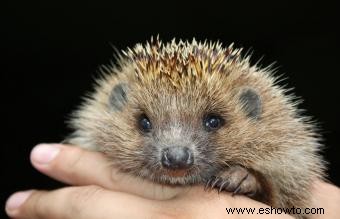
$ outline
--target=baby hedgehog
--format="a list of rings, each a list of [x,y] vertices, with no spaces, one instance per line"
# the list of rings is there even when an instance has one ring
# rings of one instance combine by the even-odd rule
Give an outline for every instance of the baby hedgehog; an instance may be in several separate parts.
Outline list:
[[[255,65],[250,65],[249,56],[240,56],[241,49],[234,49],[232,45],[224,49],[220,43],[173,41],[169,43],[162,43],[157,37],[144,45],[139,44],[118,56],[118,65],[103,67],[105,74],[98,80],[95,91],[74,114],[73,118],[70,122],[74,130],[67,142],[89,149],[103,152],[120,171],[160,184],[181,186],[199,184],[236,194],[242,194],[275,207],[310,207],[310,199],[311,183],[316,179],[322,179],[324,170],[321,158],[318,154],[320,148],[319,137],[312,122],[300,114],[293,96],[287,94],[285,89],[279,86],[268,68],[262,69]]]

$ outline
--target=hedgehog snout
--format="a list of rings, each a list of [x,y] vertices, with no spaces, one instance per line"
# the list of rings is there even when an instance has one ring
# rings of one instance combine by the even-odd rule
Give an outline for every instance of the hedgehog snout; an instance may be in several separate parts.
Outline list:
[[[177,170],[186,169],[190,168],[193,164],[194,159],[192,151],[188,148],[186,147],[176,146],[172,146],[162,150],[161,157],[161,162],[163,167],[167,169],[173,170]]]

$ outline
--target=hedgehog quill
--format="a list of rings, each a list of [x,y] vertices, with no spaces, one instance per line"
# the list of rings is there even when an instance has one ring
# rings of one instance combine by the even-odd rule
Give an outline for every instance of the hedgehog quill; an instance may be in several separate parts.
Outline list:
[[[268,68],[262,69],[255,65],[251,65],[248,57],[242,57],[240,49],[235,49],[232,45],[226,48],[219,43],[202,43],[194,40],[164,43],[157,39],[153,39],[144,45],[138,43],[133,49],[129,49],[118,56],[118,65],[105,67],[105,73],[98,81],[94,92],[79,108],[74,114],[70,123],[75,132],[66,141],[85,148],[103,152],[120,171],[160,184],[181,186],[199,184],[222,191],[245,195],[275,207],[294,207],[304,208],[310,206],[310,188],[313,180],[324,178],[324,164],[318,152],[322,146],[319,142],[320,138],[312,121],[299,113],[296,100],[277,84],[276,79]]]

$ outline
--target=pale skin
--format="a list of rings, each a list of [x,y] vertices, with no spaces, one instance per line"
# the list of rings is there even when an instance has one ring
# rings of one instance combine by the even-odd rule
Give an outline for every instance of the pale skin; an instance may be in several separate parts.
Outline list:
[[[87,151],[79,148],[56,144],[50,145],[45,145],[36,146],[31,153],[31,161],[34,167],[41,172],[53,178],[71,185],[57,190],[49,191],[30,190],[16,193],[9,198],[6,204],[6,211],[9,217],[19,219],[66,219],[70,218],[85,219],[128,218],[240,218],[275,218],[279,219],[292,218],[288,215],[260,214],[228,214],[225,208],[240,208],[244,207],[256,209],[270,207],[243,196],[232,196],[227,193],[217,193],[217,191],[205,191],[203,186],[167,189],[161,186],[156,186],[148,182],[122,176],[111,166],[109,161],[100,153]],[[313,219],[322,218],[336,219],[340,213],[339,205],[340,201],[340,189],[330,184],[318,181],[314,183],[312,207],[324,208],[325,214],[308,215]]]

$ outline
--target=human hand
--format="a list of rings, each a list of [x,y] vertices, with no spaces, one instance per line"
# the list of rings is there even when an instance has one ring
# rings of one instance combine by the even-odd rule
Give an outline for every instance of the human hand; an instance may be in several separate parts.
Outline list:
[[[337,187],[331,184],[319,181],[316,181],[313,186],[312,195],[313,193],[311,207],[318,208],[323,208],[325,212],[325,214],[313,214],[309,215],[308,219],[319,219],[323,218],[334,219],[339,218],[340,212],[339,203],[340,205],[340,189]]]
[[[68,187],[49,192],[39,191],[30,191],[23,193],[18,193],[7,202],[6,209],[8,215],[14,218],[94,218],[150,218],[241,218],[256,218],[256,215],[246,214],[241,215],[235,214],[227,214],[225,208],[230,207],[241,207],[254,208],[269,207],[263,204],[241,196],[232,197],[226,194],[219,195],[215,192],[204,191],[200,186],[172,189],[123,175],[114,170],[107,159],[101,153],[85,151],[79,148],[55,145],[46,147],[39,146],[34,149],[31,156],[32,164],[40,171],[56,179],[76,186]],[[287,215],[260,215],[261,217],[280,218],[292,218]],[[49,148],[49,153],[41,151]]]

